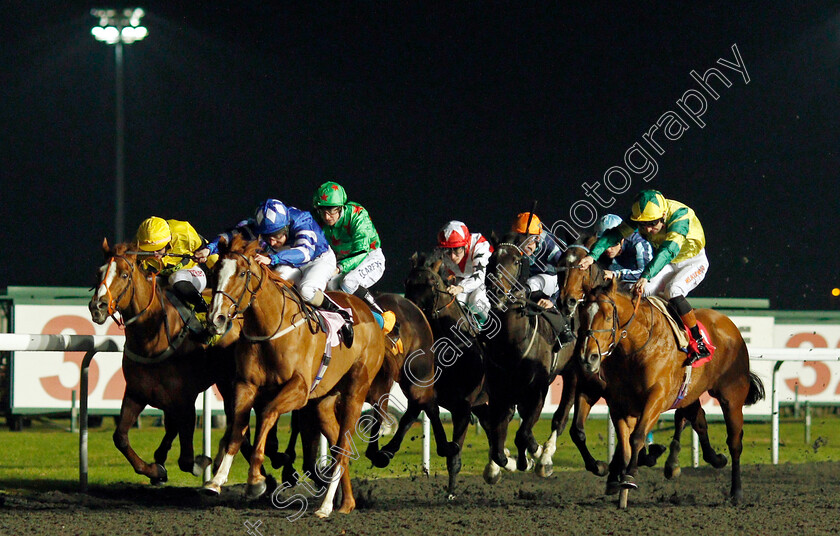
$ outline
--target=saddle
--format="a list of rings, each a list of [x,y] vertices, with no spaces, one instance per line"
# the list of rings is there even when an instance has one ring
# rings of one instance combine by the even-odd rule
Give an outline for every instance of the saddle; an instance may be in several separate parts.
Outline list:
[[[663,313],[674,335],[680,350],[687,354],[692,350],[696,351],[696,343],[689,330],[685,326],[677,311],[663,298],[656,296],[649,296],[648,299],[652,305]],[[697,324],[702,334],[710,353],[708,357],[697,360],[691,366],[694,368],[701,366],[711,360],[714,354],[715,347],[708,331],[704,325],[698,319]]]
[[[556,352],[565,345],[575,340],[575,337],[570,320],[556,309],[546,309],[542,307],[537,303],[541,298],[549,298],[541,292],[533,292],[530,297],[525,303],[525,307],[524,311],[527,316],[541,316],[547,320],[553,331],[553,337],[556,342],[554,350]]]

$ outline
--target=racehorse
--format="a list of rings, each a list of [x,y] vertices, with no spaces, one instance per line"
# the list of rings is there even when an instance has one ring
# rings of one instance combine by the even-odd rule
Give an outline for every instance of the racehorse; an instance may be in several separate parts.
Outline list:
[[[213,330],[223,333],[233,317],[243,315],[241,336],[236,345],[235,418],[229,423],[230,439],[220,453],[222,461],[214,477],[203,486],[207,493],[219,494],[228,476],[232,461],[244,438],[252,407],[258,412],[255,445],[248,476],[247,496],[255,499],[266,491],[265,477],[260,474],[267,435],[280,415],[307,405],[310,401],[320,429],[332,446],[335,457],[327,491],[316,516],[324,518],[331,514],[335,496],[340,480],[343,498],[338,512],[347,514],[356,507],[347,469],[353,432],[372,381],[382,364],[385,349],[383,334],[365,303],[355,296],[338,293],[329,294],[339,305],[352,311],[354,322],[354,341],[349,349],[345,343],[330,349],[327,336],[318,326],[319,319],[289,283],[255,260],[259,245],[257,241],[247,243],[238,235],[230,245],[222,244],[210,312]]]
[[[178,462],[180,470],[200,476],[211,460],[205,456],[194,457],[193,440],[196,419],[195,402],[197,395],[216,383],[224,402],[226,415],[232,416],[233,386],[231,380],[235,371],[233,345],[239,334],[240,322],[235,322],[218,344],[211,347],[193,340],[174,305],[157,284],[156,275],[143,270],[138,261],[136,244],[119,244],[111,249],[105,239],[102,244],[106,263],[99,269],[98,284],[89,305],[92,320],[101,325],[110,317],[125,325],[126,340],[122,364],[126,385],[117,426],[113,436],[114,444],[138,473],[147,476],[153,484],[167,481],[167,474],[164,464],[175,437],[179,437],[181,450]],[[147,404],[164,411],[165,436],[154,454],[154,463],[148,464],[132,449],[128,436],[129,431]]]
[[[603,291],[594,293],[586,307],[585,337],[580,347],[580,359],[584,373],[598,376],[605,381],[605,395],[619,440],[610,468],[607,485],[607,494],[620,491],[619,508],[626,508],[629,489],[636,489],[635,476],[638,465],[638,454],[661,413],[673,408],[682,410],[680,419],[689,419],[700,438],[704,459],[718,469],[726,464],[726,457],[716,453],[709,443],[705,416],[699,397],[707,391],[720,402],[727,429],[727,443],[732,461],[730,500],[736,505],[742,498],[740,460],[743,432],[743,406],[755,403],[765,397],[762,381],[749,368],[749,357],[746,345],[738,329],[730,319],[721,313],[707,309],[696,309],[697,320],[706,327],[713,343],[717,348],[711,361],[700,367],[683,367],[685,354],[680,351],[673,332],[664,315],[646,299],[640,309],[629,294],[618,289],[615,280]],[[674,440],[679,445],[679,433]]]
[[[456,445],[449,445],[441,420],[435,394],[434,383],[436,370],[432,348],[434,337],[425,316],[415,304],[399,294],[376,294],[376,300],[384,309],[394,312],[400,326],[399,343],[386,336],[385,359],[371,386],[366,400],[373,408],[371,413],[375,423],[371,428],[366,454],[376,467],[382,468],[387,467],[400,447],[405,436],[421,411],[425,411],[431,422],[439,456],[446,457]],[[389,393],[396,380],[409,403],[399,421],[395,434],[385,447],[379,449],[379,432],[384,419],[393,420],[389,413]],[[286,451],[276,462],[272,459],[272,465],[277,468],[283,465],[283,482],[293,484],[298,480],[292,465],[295,459],[296,438],[302,427],[300,419],[307,416],[293,415],[291,437]],[[304,468],[319,485],[314,466],[319,441],[315,434],[304,446]]]
[[[436,340],[433,346],[436,367],[434,387],[438,405],[450,411],[453,425],[452,442],[443,453],[440,447],[442,442],[438,442],[438,455],[446,455],[449,479],[448,492],[450,499],[455,496],[456,478],[461,468],[461,452],[473,413],[487,432],[487,394],[485,382],[485,368],[482,343],[477,340],[477,331],[471,316],[457,300],[446,291],[447,285],[440,273],[442,261],[438,260],[428,264],[425,255],[414,254],[411,259],[411,268],[405,282],[405,297],[417,305],[427,318]],[[485,469],[485,473],[499,471],[491,461]],[[513,461],[506,469],[516,470]]]
[[[519,235],[509,234],[495,244],[488,268],[488,293],[493,303],[490,315],[498,327],[485,326],[482,336],[486,339],[488,363],[487,367],[490,395],[489,405],[490,455],[497,465],[504,467],[508,462],[504,449],[508,425],[515,411],[519,412],[521,421],[514,440],[518,453],[516,464],[519,470],[529,470],[528,453],[535,458],[537,475],[548,476],[553,472],[552,456],[556,448],[556,427],[546,445],[539,445],[533,435],[533,428],[540,416],[550,384],[559,373],[564,377],[563,399],[558,410],[568,415],[576,383],[576,367],[573,359],[574,339],[571,328],[566,334],[556,331],[547,315],[551,314],[528,298],[527,280],[530,265],[522,248],[517,243]],[[558,425],[566,420],[552,419]],[[563,337],[563,343],[558,342],[558,336]]]

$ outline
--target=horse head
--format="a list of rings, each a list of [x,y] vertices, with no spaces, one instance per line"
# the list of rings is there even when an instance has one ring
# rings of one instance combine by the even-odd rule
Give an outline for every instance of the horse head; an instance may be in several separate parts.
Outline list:
[[[450,296],[446,292],[447,286],[440,273],[442,260],[431,261],[425,254],[415,254],[410,258],[411,269],[404,283],[405,291],[405,297],[417,305],[428,318],[436,318],[440,311],[437,306],[443,295]]]
[[[559,296],[557,302],[562,312],[571,317],[577,308],[584,300],[589,293],[604,287],[606,282],[604,278],[603,269],[595,262],[586,270],[580,270],[578,266],[580,262],[589,252],[598,237],[583,237],[575,243],[569,246],[563,258],[563,265],[559,268],[565,277],[561,283]]]
[[[259,253],[259,241],[246,242],[241,235],[236,235],[230,244],[225,241],[219,241],[219,252],[220,258],[214,266],[216,281],[213,291],[209,313],[210,323],[209,329],[217,333],[223,333],[227,330],[228,324],[238,315],[244,312],[252,303],[261,286],[265,272],[263,266],[254,259],[255,255]]]
[[[105,262],[99,269],[94,295],[89,303],[90,316],[94,322],[101,325],[109,318],[119,313],[125,322],[129,322],[144,312],[154,299],[154,287],[149,294],[148,285],[154,285],[155,279],[154,274],[147,273],[138,265],[136,244],[124,243],[110,247],[106,238],[102,244]],[[145,300],[142,309],[139,300]],[[127,315],[130,320],[124,320]]]
[[[631,300],[623,295],[619,296],[618,285],[617,281],[613,280],[589,298],[581,311],[581,316],[583,341],[580,346],[580,361],[583,372],[587,375],[594,375],[600,372],[603,360],[609,357],[626,334],[624,330],[627,324],[621,325],[619,308]]]
[[[496,295],[493,306],[497,308],[506,308],[504,304],[523,298],[527,289],[526,281],[530,271],[523,247],[526,240],[514,232],[503,237],[498,243],[494,243],[494,250],[489,262],[487,278],[489,287]]]

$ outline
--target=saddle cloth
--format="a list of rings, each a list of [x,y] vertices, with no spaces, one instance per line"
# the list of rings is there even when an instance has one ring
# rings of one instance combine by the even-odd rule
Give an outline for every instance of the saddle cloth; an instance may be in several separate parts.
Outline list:
[[[324,323],[326,327],[325,331],[327,336],[327,342],[330,347],[334,347],[340,345],[340,331],[345,322],[344,318],[339,314],[334,312],[319,310],[318,312],[324,320]],[[352,310],[341,308],[350,314],[352,320]]]

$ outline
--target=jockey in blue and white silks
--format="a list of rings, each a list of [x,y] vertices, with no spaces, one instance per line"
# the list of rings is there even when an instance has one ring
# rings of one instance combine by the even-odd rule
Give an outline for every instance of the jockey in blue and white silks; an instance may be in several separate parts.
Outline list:
[[[282,277],[296,284],[304,300],[319,307],[323,299],[323,292],[336,267],[336,258],[320,227],[308,211],[303,211],[293,207],[288,207],[277,199],[269,199],[258,207],[254,218],[242,221],[233,229],[221,234],[205,248],[211,254],[218,252],[218,243],[223,238],[230,240],[236,233],[247,239],[253,239],[257,237],[261,240],[262,253],[255,256],[255,260],[270,267]]]
[[[600,259],[608,258],[610,262],[605,274],[607,279],[615,277],[628,291],[639,278],[643,270],[653,258],[653,249],[650,243],[636,231],[627,237],[620,240],[618,244],[606,249]],[[599,239],[608,230],[618,227],[623,221],[621,217],[613,214],[606,214],[596,223],[595,231]]]

